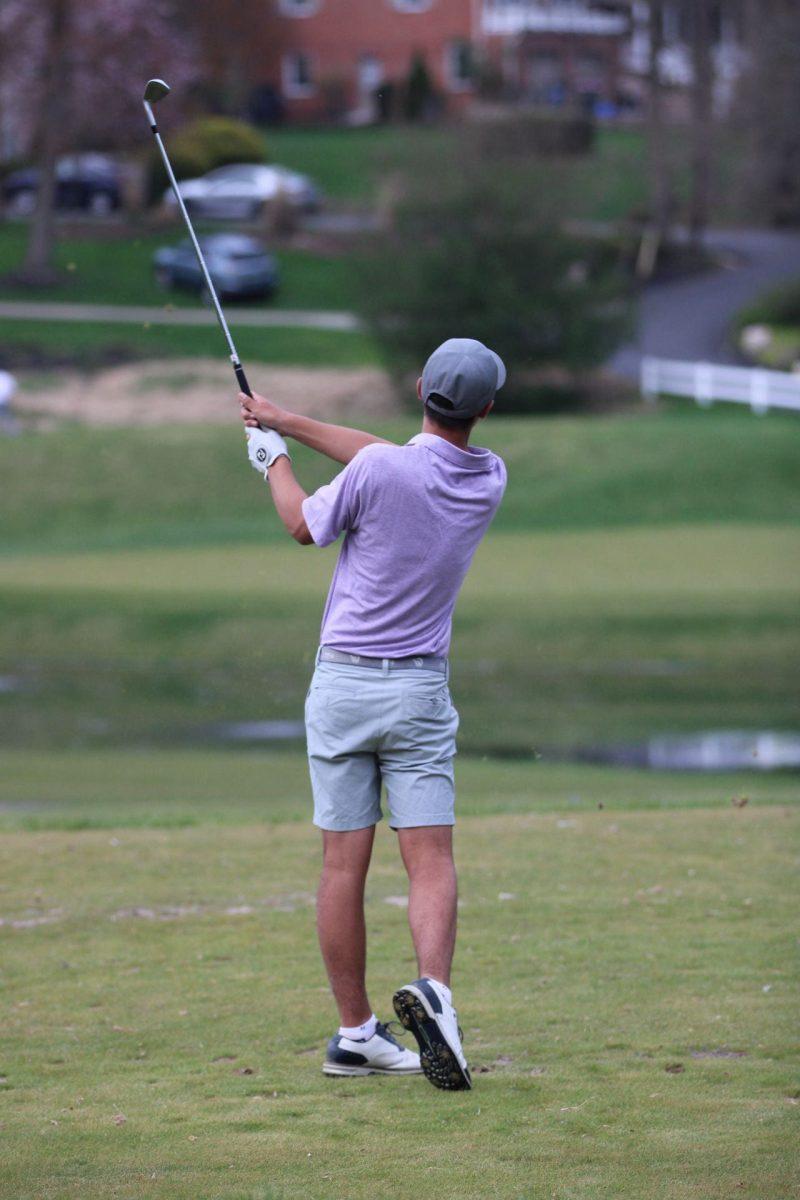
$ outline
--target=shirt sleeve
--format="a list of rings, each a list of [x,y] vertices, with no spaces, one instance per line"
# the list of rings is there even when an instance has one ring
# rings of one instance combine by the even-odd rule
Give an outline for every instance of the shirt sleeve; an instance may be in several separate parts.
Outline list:
[[[356,528],[363,502],[366,471],[365,466],[365,457],[361,451],[329,484],[324,485],[302,502],[302,510],[307,526],[316,545],[324,547],[335,541],[342,532]]]

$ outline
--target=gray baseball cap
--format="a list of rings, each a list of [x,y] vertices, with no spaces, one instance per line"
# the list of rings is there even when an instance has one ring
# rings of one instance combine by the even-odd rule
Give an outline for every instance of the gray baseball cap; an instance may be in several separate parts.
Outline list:
[[[469,338],[452,338],[440,345],[427,360],[422,375],[422,399],[433,411],[452,417],[467,419],[475,416],[494,398],[496,392],[506,381],[506,369],[500,357],[480,342]],[[440,404],[435,397],[441,397],[446,402]]]

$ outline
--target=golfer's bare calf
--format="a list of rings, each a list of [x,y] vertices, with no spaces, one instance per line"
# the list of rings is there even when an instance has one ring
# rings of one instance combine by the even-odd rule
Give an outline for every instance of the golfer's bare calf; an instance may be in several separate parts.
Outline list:
[[[409,920],[420,976],[429,976],[449,986],[456,935],[457,907],[457,880],[452,851],[452,826],[431,826],[398,830],[400,849],[409,878]]]
[[[372,1012],[365,985],[366,935],[364,912],[364,887],[371,856],[375,826],[363,829],[343,832],[323,831],[323,867],[317,894],[317,923],[320,946],[332,991],[338,1007],[341,1025],[355,1027],[369,1020]]]
[[[323,831],[323,867],[317,896],[317,922],[321,951],[343,1026],[358,1026],[368,1020],[372,1012],[365,985],[366,953],[366,934],[364,914],[364,891],[375,831],[375,827],[345,832]],[[435,826],[398,830],[400,849],[409,879],[409,920],[420,976],[429,976],[449,986],[456,933],[457,882],[452,853],[452,826]]]

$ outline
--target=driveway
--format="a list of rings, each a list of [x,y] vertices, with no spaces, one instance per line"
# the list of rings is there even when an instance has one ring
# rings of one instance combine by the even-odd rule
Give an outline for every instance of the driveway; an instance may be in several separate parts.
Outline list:
[[[707,244],[726,265],[684,280],[652,284],[645,288],[640,303],[637,338],[634,342],[621,348],[610,361],[609,369],[627,378],[638,379],[640,362],[643,355],[680,360],[735,364],[741,360],[730,338],[731,323],[738,312],[761,293],[791,278],[800,278],[800,232],[757,230],[731,230],[708,233]]]

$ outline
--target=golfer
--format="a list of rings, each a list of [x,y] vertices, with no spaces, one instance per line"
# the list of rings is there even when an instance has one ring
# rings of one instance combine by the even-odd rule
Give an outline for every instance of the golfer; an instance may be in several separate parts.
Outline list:
[[[345,534],[324,611],[319,649],[305,712],[315,823],[323,832],[323,864],[317,907],[319,941],[342,1024],[328,1045],[323,1071],[329,1075],[405,1074],[423,1072],[435,1087],[469,1089],[471,1082],[449,984],[456,932],[457,881],[452,852],[455,737],[459,719],[448,692],[448,653],[454,604],[474,553],[502,498],[507,477],[503,462],[492,451],[468,446],[474,424],[488,415],[507,372],[498,356],[477,340],[458,338],[443,343],[429,358],[416,387],[423,406],[422,432],[403,445],[285,411],[261,396],[240,396],[251,462],[268,480],[276,509],[289,533],[301,544],[326,546]],[[420,977],[394,993],[394,1007],[400,1022],[416,1036],[420,1055],[403,1048],[374,1014],[366,989],[365,884],[383,787],[409,881],[409,920]],[[308,497],[294,476],[284,437],[290,437],[346,466],[332,481]]]

